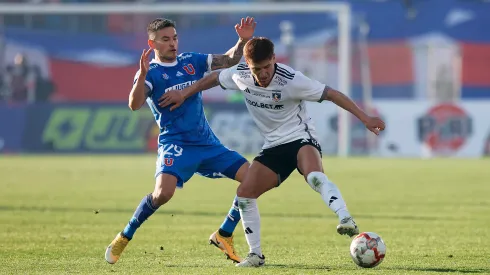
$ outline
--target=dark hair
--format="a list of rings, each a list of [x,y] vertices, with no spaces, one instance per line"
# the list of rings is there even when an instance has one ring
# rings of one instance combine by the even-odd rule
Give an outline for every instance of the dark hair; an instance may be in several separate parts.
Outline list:
[[[273,42],[269,39],[264,37],[257,37],[250,40],[246,43],[244,51],[244,55],[246,59],[256,63],[271,59],[274,54],[274,46]]]
[[[169,19],[159,18],[157,18],[148,24],[147,29],[147,31],[149,38],[153,38],[151,37],[154,36],[157,31],[168,27],[173,27],[174,29],[176,25],[175,22]]]

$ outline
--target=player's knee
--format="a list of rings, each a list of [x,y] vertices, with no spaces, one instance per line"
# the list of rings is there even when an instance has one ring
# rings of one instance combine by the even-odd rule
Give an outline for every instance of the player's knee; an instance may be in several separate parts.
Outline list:
[[[155,188],[152,194],[152,201],[155,207],[158,207],[166,203],[173,197],[178,180],[175,176],[167,173],[161,173],[157,178]]]
[[[256,199],[257,198],[261,195],[260,190],[254,189],[253,187],[252,189],[250,185],[243,184],[240,184],[237,189],[237,196],[239,197]]]
[[[309,173],[308,173],[306,177],[306,180],[310,187],[317,192],[320,193],[321,188],[324,183],[329,181],[328,180],[327,176],[324,173],[316,171],[314,171]]]
[[[173,197],[174,193],[175,190],[167,190],[159,188],[156,188],[153,193],[152,196],[152,201],[155,207],[158,207],[166,203]]]

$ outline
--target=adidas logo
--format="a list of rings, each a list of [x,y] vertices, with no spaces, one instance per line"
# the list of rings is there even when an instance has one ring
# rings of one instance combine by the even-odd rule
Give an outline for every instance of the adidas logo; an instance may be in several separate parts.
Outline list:
[[[176,74],[177,77],[183,76],[183,72],[182,74],[179,70]]]
[[[254,232],[248,227],[245,229],[245,233],[248,234],[250,234]]]
[[[335,200],[339,199],[337,197],[333,196],[332,196],[329,201],[329,207]]]

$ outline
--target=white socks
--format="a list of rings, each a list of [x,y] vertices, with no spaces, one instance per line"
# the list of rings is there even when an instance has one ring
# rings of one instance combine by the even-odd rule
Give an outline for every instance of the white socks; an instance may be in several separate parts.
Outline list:
[[[331,182],[325,174],[321,172],[311,172],[307,177],[307,181],[311,188],[320,193],[324,201],[334,213],[336,213],[340,220],[347,217],[351,216],[347,209],[346,205],[339,190],[335,184]]]
[[[248,244],[250,248],[250,253],[254,253],[258,255],[258,256],[262,256],[262,253],[260,243],[260,216],[259,211],[257,205],[257,199],[252,199],[240,197],[237,197],[240,213],[244,230],[246,234],[246,239]]]
[[[260,240],[260,216],[257,204],[257,199],[253,199],[241,197],[237,197],[238,205],[247,242],[250,248],[250,253],[254,253],[262,257],[262,254]],[[316,191],[321,194],[322,198],[332,211],[337,214],[340,220],[351,216],[347,209],[346,205],[339,190],[336,185],[331,182],[326,175],[320,172],[311,172],[307,177],[308,184]]]

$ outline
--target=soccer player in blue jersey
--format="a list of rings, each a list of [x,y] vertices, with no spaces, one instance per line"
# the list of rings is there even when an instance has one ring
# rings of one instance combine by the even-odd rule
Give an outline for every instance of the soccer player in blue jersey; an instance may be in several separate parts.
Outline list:
[[[106,249],[105,260],[112,264],[116,263],[137,229],[160,207],[171,199],[176,188],[180,188],[196,173],[209,178],[227,177],[242,182],[248,170],[249,164],[244,157],[222,145],[209,126],[204,114],[201,92],[190,98],[176,111],[170,112],[168,107],[163,108],[157,105],[159,98],[168,91],[182,89],[202,78],[204,73],[219,69],[231,67],[239,62],[243,54],[243,46],[253,36],[256,24],[253,18],[248,17],[235,26],[239,39],[236,45],[223,55],[188,52],[178,55],[178,38],[174,22],[166,19],[155,19],[147,27],[149,49],[143,51],[140,61],[140,68],[135,77],[129,99],[130,110],[139,110],[146,100],[160,129],[158,154],[156,164],[156,182],[154,191],[143,198],[124,230],[120,232]],[[240,218],[236,197],[231,208],[220,229],[211,235],[210,242],[218,247],[233,261],[239,262],[240,258],[234,251],[232,234]],[[156,57],[149,63],[149,56],[152,50]]]

